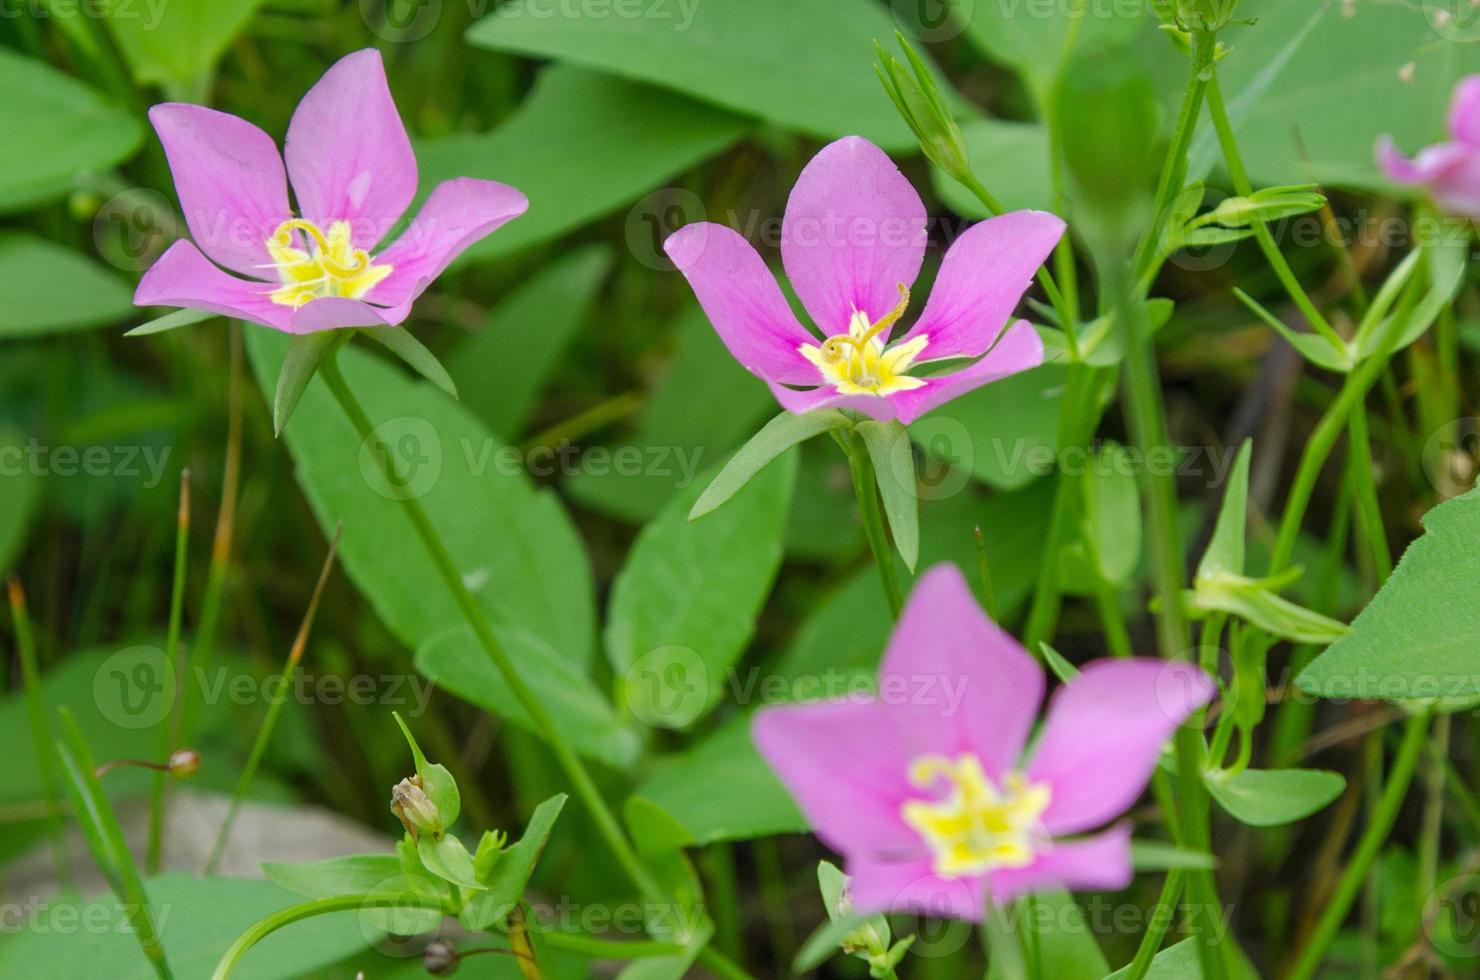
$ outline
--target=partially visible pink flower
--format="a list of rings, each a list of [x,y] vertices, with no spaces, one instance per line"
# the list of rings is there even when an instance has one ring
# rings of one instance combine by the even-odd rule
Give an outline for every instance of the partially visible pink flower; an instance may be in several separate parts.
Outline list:
[[[145,274],[134,296],[136,305],[193,308],[253,321],[295,335],[333,328],[396,325],[406,318],[415,299],[463,250],[527,209],[526,196],[506,184],[470,178],[451,179],[434,188],[416,218],[394,243],[376,250],[413,200],[418,184],[416,159],[389,90],[380,53],[367,48],[338,60],[302,99],[290,120],[283,156],[267,133],[238,117],[196,105],[169,103],[154,106],[148,114],[165,150],[193,242],[181,240],[172,245]],[[297,207],[296,215],[287,199],[290,178]]]
[[[880,420],[909,422],[963,393],[1042,363],[1044,346],[1026,320],[1008,325],[1012,312],[1065,229],[1053,214],[1024,210],[996,217],[971,227],[948,249],[929,300],[913,327],[891,343],[892,326],[905,314],[927,245],[925,207],[915,190],[883,151],[856,135],[829,144],[805,167],[791,193],[782,226],[781,253],[787,277],[821,334],[819,338],[799,323],[762,258],[744,237],[724,225],[700,222],[683,227],[665,241],[665,251],[685,275],[722,340],[745,368],[767,382],[783,407],[795,414],[822,408],[847,408]],[[931,363],[963,360],[965,366]]]
[[[1454,90],[1447,118],[1450,140],[1423,148],[1412,160],[1403,156],[1396,148],[1390,136],[1384,135],[1378,140],[1376,153],[1379,163],[1390,178],[1396,182],[1424,187],[1438,206],[1448,213],[1480,220],[1480,75],[1470,75],[1461,80]]]
[[[1212,697],[1214,684],[1191,664],[1144,659],[1098,660],[1055,694],[1033,749],[1026,749],[1044,691],[1044,673],[1035,660],[981,611],[955,565],[933,567],[917,584],[888,645],[872,699],[764,709],[753,722],[752,737],[823,841],[844,855],[854,903],[863,913],[902,910],[980,921],[989,898],[998,902],[1045,889],[1121,889],[1131,880],[1130,831],[1125,824],[1082,837],[1124,813],[1143,792],[1165,742],[1183,721]]]

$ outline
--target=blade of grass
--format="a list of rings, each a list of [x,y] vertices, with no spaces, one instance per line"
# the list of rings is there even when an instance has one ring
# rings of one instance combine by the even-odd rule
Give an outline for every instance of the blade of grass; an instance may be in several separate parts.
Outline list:
[[[52,844],[58,879],[64,886],[72,880],[62,836],[63,823],[57,759],[54,746],[54,738],[47,720],[47,706],[41,684],[33,632],[28,612],[24,590],[18,576],[8,578],[8,595],[13,619],[31,734],[46,807],[48,831]]]
[[[283,707],[288,700],[287,694],[302,658],[324,589],[333,566],[342,529],[342,523],[337,526],[331,541],[319,576],[283,669],[280,696],[269,701],[267,712],[257,734],[207,863],[204,874],[215,874],[241,805],[254,779]]]
[[[183,679],[177,663],[182,622],[189,530],[189,468],[182,470],[177,525],[177,534],[166,649],[167,668],[176,671],[174,690],[178,693]],[[151,787],[148,847],[146,865],[151,874],[160,870],[164,817],[167,791],[166,772],[156,772]],[[157,758],[168,758],[173,747],[171,743],[176,736],[179,701],[177,696],[170,717],[162,720],[157,730]]]
[[[63,737],[56,745],[78,823],[103,875],[124,907],[124,912],[145,956],[161,980],[173,980],[138,867],[125,841],[115,813],[100,784],[91,751],[70,713],[63,708],[59,712]]]

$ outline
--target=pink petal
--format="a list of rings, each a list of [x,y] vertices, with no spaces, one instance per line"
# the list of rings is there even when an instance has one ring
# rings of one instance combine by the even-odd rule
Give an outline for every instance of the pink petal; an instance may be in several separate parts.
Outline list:
[[[284,331],[290,331],[290,308],[273,302],[268,297],[271,286],[265,283],[242,280],[228,274],[212,263],[189,241],[176,241],[144,274],[135,292],[134,303],[140,306],[167,306],[203,310],[229,317],[248,320]]]
[[[282,160],[272,139],[259,128],[236,116],[195,105],[166,103],[151,107],[148,115],[164,148],[184,215],[193,239],[204,253],[221,265],[250,276],[264,278],[263,267],[271,262],[263,243],[290,214]]]
[[[750,729],[755,745],[801,808],[818,837],[839,851],[869,853],[922,849],[921,839],[901,820],[900,805],[913,793],[906,779],[909,760],[890,725],[882,719],[882,706],[865,700],[766,708],[758,712]]]
[[[930,859],[892,860],[849,854],[845,862],[845,870],[851,879],[849,892],[854,908],[864,914],[898,911],[978,922],[984,918],[986,881],[983,877],[965,878],[944,878],[932,873]]]
[[[999,903],[1006,903],[1021,895],[1053,889],[1118,891],[1127,887],[1133,878],[1133,868],[1130,848],[1131,828],[1127,823],[1085,839],[1058,842],[1028,867],[1017,869],[1000,869],[990,873],[988,887],[991,897]]]
[[[1024,210],[998,216],[974,225],[957,239],[948,250],[924,311],[904,339],[924,334],[930,338],[924,358],[979,357],[998,336],[1031,283],[1036,270],[1044,263],[1061,237],[1065,227],[1063,220],[1047,212]]]
[[[886,706],[898,740],[907,748],[907,756],[975,754],[987,775],[995,779],[1016,766],[1044,693],[1044,674],[1036,662],[1013,638],[987,618],[955,564],[940,564],[927,571],[918,579],[893,633],[879,671],[878,698]]]
[[[1474,146],[1480,146],[1480,74],[1468,75],[1459,81],[1454,90],[1447,116],[1448,131],[1454,140]]]
[[[986,356],[960,371],[926,378],[926,386],[888,396],[900,421],[907,425],[933,409],[984,385],[1043,364],[1044,353],[1043,344],[1036,330],[1029,323],[1021,320],[1014,324]]]
[[[340,328],[392,326],[401,323],[409,312],[410,306],[409,302],[394,308],[375,307],[361,301],[342,297],[321,297],[293,310],[288,330],[298,335]]]
[[[380,53],[372,48],[354,52],[335,63],[302,99],[289,122],[284,154],[300,215],[326,229],[334,220],[350,221],[355,246],[370,249],[383,239],[407,209],[417,190],[417,166],[411,145],[388,86]]]
[[[502,183],[465,177],[446,181],[434,189],[409,227],[386,249],[375,257],[375,263],[391,265],[393,272],[372,289],[366,298],[378,304],[392,306],[411,303],[464,250],[528,209],[528,200],[520,191]]]
[[[1142,793],[1164,745],[1184,719],[1211,699],[1216,687],[1201,669],[1191,664],[1150,659],[1096,660],[1052,697],[1045,726],[1026,772],[1032,782],[1048,782],[1053,796],[1041,819],[1047,830],[1056,835],[1076,833],[1103,824],[1125,812]]]
[[[867,140],[855,136],[843,138],[823,148],[804,168],[791,193],[783,221],[781,246],[784,266],[793,288],[822,332],[829,336],[846,331],[854,310],[863,310],[874,323],[899,304],[899,285],[912,286],[919,272],[927,243],[925,208],[918,194],[886,154]]]
[[[771,390],[783,408],[794,414],[831,408],[842,408],[858,412],[879,421],[892,421],[897,417],[895,407],[888,398],[872,395],[842,394],[831,386],[800,390],[769,382]],[[817,370],[813,367],[814,376]]]
[[[816,384],[820,371],[797,351],[800,345],[820,342],[799,323],[762,258],[742,235],[723,225],[701,222],[682,227],[665,241],[664,250],[687,280],[723,342],[743,367],[765,380],[793,384]]]
[[[1463,144],[1451,142],[1433,145],[1422,149],[1416,157],[1409,159],[1399,152],[1389,136],[1383,136],[1377,141],[1376,152],[1378,162],[1387,175],[1396,182],[1407,184],[1431,184],[1455,172],[1476,156],[1476,151]]]

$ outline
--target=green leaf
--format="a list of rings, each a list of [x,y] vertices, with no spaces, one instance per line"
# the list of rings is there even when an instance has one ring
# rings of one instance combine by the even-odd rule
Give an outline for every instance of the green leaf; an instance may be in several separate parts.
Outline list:
[[[473,45],[539,58],[571,62],[662,86],[783,127],[826,138],[860,134],[889,149],[914,149],[914,139],[868,68],[875,38],[888,37],[894,26],[884,10],[866,0],[748,0],[744,3],[676,3],[613,16],[609,8],[562,6],[559,0],[518,0],[503,5],[469,29],[467,37]]]
[[[115,323],[129,317],[134,311],[131,288],[117,275],[76,252],[27,233],[8,231],[0,233],[0,341],[88,329]]]
[[[1150,967],[1144,975],[1144,980],[1202,980],[1203,976],[1198,948],[1199,939],[1193,937],[1177,943],[1156,954]],[[1125,980],[1130,974],[1130,965],[1104,977],[1104,980]]]
[[[1039,976],[1056,980],[1100,980],[1109,970],[1109,966],[1095,939],[1096,932],[1087,921],[1081,908],[1069,893],[1061,891],[1048,891],[1037,894],[1032,905],[1001,913],[1014,928],[1010,934],[1037,945],[1041,959]],[[1003,974],[994,968],[987,973],[990,980],[1001,980]],[[1034,931],[1030,940],[1028,931],[1029,927]],[[995,919],[999,915],[989,915],[988,920]],[[994,964],[1000,959],[994,956]]]
[[[721,510],[699,522],[686,520],[698,485],[677,496],[638,537],[623,569],[613,582],[606,633],[606,652],[617,674],[622,701],[641,722],[658,727],[686,728],[716,705],[730,667],[739,658],[755,626],[755,617],[769,592],[783,554],[782,539],[796,471],[794,455],[763,472]]]
[[[536,203],[530,212],[470,248],[460,261],[473,261],[507,255],[550,240],[624,206],[738,141],[750,125],[742,118],[679,96],[612,76],[558,64],[541,71],[533,90],[512,117],[486,134],[459,134],[416,145],[423,195],[442,180],[469,175],[515,185]],[[676,229],[665,217],[670,201],[656,198],[630,216],[628,241],[645,261],[667,269],[660,238]],[[699,199],[680,195],[677,202],[686,222],[705,218]]]
[[[1299,689],[1325,697],[1399,700],[1465,696],[1480,693],[1480,674],[1473,654],[1480,644],[1480,621],[1459,612],[1469,608],[1480,587],[1480,556],[1474,545],[1480,538],[1480,491],[1473,491],[1437,506],[1423,517],[1424,534],[1410,545],[1391,577],[1351,624],[1350,631],[1321,654],[1295,679]]]
[[[1350,372],[1356,364],[1354,353],[1346,346],[1338,347],[1332,340],[1321,334],[1310,332],[1296,332],[1261,304],[1236,286],[1233,290],[1234,295],[1261,320],[1276,331],[1308,361],[1327,370],[1344,373]]]
[[[1049,644],[1045,642],[1040,644],[1040,649],[1045,661],[1056,678],[1062,683],[1067,684],[1079,675],[1080,671]]]
[[[443,765],[430,763],[423,753],[410,729],[397,711],[392,714],[407,741],[413,756],[416,774],[420,782],[421,788],[437,811],[443,828],[452,828],[461,812],[461,801],[459,789],[450,771]]]
[[[1083,491],[1082,521],[1084,526],[1081,543],[1064,550],[1065,568],[1061,579],[1065,589],[1093,595],[1105,585],[1118,586],[1129,582],[1139,566],[1141,543],[1141,514],[1135,462],[1127,448],[1113,443],[1103,444],[1087,464],[1081,484]]]
[[[852,917],[851,905],[846,896],[849,878],[835,865],[825,860],[818,863],[817,872],[819,888],[829,920],[835,921]],[[891,942],[892,936],[888,921],[882,914],[869,916],[857,930],[846,937],[845,945],[877,953],[886,951]]]
[[[403,326],[360,328],[362,334],[383,346],[423,377],[434,384],[455,400],[458,396],[458,389],[447,370],[432,352]]]
[[[339,331],[327,330],[292,337],[278,375],[273,401],[274,436],[280,436],[308,386],[327,359],[333,356],[349,336]]]
[[[400,859],[395,854],[363,854],[299,863],[263,863],[262,870],[270,880],[288,891],[311,898],[325,898],[368,893],[377,889],[390,879],[404,875]]]
[[[857,930],[867,925],[870,917],[854,912],[849,912],[839,917],[830,919],[815,930],[797,953],[792,965],[792,973],[798,975],[814,970],[840,951],[845,940]]]
[[[217,61],[238,32],[242,30],[265,0],[174,0],[154,5],[124,0],[104,0],[108,26],[136,80],[142,84],[158,84],[168,87],[180,98],[204,92]]]
[[[875,472],[884,510],[895,545],[911,573],[915,570],[919,555],[919,501],[913,449],[908,430],[897,421],[888,423],[866,421],[858,424],[855,431],[863,439]]]
[[[131,337],[145,336],[174,330],[218,317],[220,315],[208,311],[188,309],[180,309],[173,312],[150,320],[125,332],[124,336]]]
[[[1394,347],[1394,351],[1402,350],[1414,343],[1429,327],[1454,298],[1462,282],[1469,258],[1470,242],[1468,231],[1449,222],[1438,235],[1439,241],[1425,248],[1423,252],[1429,259],[1429,289],[1409,313]],[[1362,356],[1367,356],[1381,349],[1391,324],[1384,324],[1370,334],[1369,342],[1359,350]]]
[[[1161,842],[1133,840],[1131,844],[1132,865],[1139,872],[1178,870],[1215,870],[1219,865],[1219,860],[1215,855],[1183,848]]]
[[[1020,489],[1052,471],[1057,464],[1058,428],[1067,374],[1063,365],[1046,364],[987,385],[950,402],[909,426],[912,437],[931,458],[967,469],[975,478],[1000,491]]]
[[[541,803],[532,814],[520,840],[499,854],[490,875],[485,878],[486,891],[476,896],[465,907],[461,920],[465,927],[474,931],[482,931],[503,920],[523,896],[535,868],[567,799],[563,793]]]
[[[1336,772],[1298,769],[1263,770],[1246,769],[1236,774],[1213,772],[1205,774],[1204,781],[1210,794],[1224,810],[1244,824],[1262,827],[1283,825],[1301,820],[1321,810],[1340,796],[1346,785],[1345,778]]]
[[[1244,571],[1246,522],[1249,473],[1252,444],[1251,440],[1245,440],[1239,449],[1225,484],[1224,496],[1212,537],[1197,570],[1197,576],[1214,576],[1220,574],[1242,575]]]
[[[436,840],[428,835],[420,837],[417,842],[417,852],[427,870],[442,879],[462,887],[480,891],[485,889],[485,885],[478,880],[474,870],[472,856],[457,837],[449,833]]]
[[[40,61],[21,56],[9,48],[0,48],[0,90],[7,94],[0,106],[0,131],[6,135],[0,146],[0,213],[23,210],[64,195],[82,174],[105,170],[130,156],[141,143],[143,127],[127,112],[106,102],[98,93]],[[64,299],[68,290],[54,290],[54,299]],[[67,282],[59,278],[39,284]]]
[[[1049,210],[1053,201],[1048,133],[1045,126],[1035,123],[1014,122],[992,118],[977,118],[962,123],[962,131],[973,173],[1007,210],[1032,209]],[[937,167],[932,167],[932,182],[937,194],[956,213],[970,218],[985,219],[992,214],[974,194]]]
[[[1032,7],[1012,3],[996,2],[958,5],[957,17],[965,15],[966,37],[991,59],[1018,72],[1041,101],[1046,101],[1074,19],[1075,6],[1055,3]],[[1077,44],[1086,47],[1122,44],[1150,24],[1144,4],[1111,4],[1098,8],[1080,8]]]
[[[1226,574],[1217,576],[1198,576],[1195,589],[1188,592],[1193,610],[1200,612],[1218,611],[1238,616],[1272,634],[1297,643],[1326,644],[1334,642],[1347,633],[1346,624],[1300,606],[1278,595],[1258,580]]]
[[[822,433],[842,429],[853,424],[848,417],[835,410],[825,410],[798,415],[783,411],[765,425],[739,450],[735,453],[707,486],[688,514],[688,520],[694,521],[716,510],[742,490],[768,465],[792,447]]]
[[[462,401],[498,434],[511,438],[522,431],[541,391],[572,339],[591,313],[600,287],[613,265],[612,248],[595,242],[549,262],[496,306],[476,332],[455,346],[447,358],[448,370],[463,392]],[[520,352],[517,359],[506,356],[511,349]]]

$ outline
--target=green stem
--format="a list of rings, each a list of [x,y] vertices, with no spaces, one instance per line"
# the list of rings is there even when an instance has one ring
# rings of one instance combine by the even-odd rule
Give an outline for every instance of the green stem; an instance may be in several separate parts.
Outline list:
[[[903,607],[903,597],[893,556],[885,531],[874,471],[862,439],[855,436],[843,436],[855,492],[869,545],[883,585],[893,618],[897,620]]]
[[[177,534],[165,655],[166,669],[174,672],[176,700],[168,716],[159,723],[156,740],[156,761],[166,760],[174,747],[172,743],[177,734],[179,701],[178,694],[185,681],[178,660],[182,624],[189,537],[189,469],[182,471],[177,522]],[[151,786],[148,845],[146,867],[151,875],[160,869],[168,773],[156,770]]]
[[[1037,280],[1060,318],[1060,325],[1070,339],[1071,352],[1077,359],[1077,349],[1074,349],[1075,325],[1074,310],[1056,284],[1052,274],[1046,267],[1040,267],[1036,273]],[[989,191],[973,173],[969,173],[959,181],[994,215],[1003,215],[1007,210],[998,199]]]
[[[37,660],[34,634],[20,580],[12,575],[7,584],[24,689],[28,719],[46,810],[46,820],[59,882],[69,886],[72,878],[63,835],[63,812],[54,739],[47,721],[47,708]]]
[[[557,932],[538,933],[541,942],[549,947],[576,953],[593,959],[614,960],[630,960],[683,955],[684,947],[655,941],[617,941],[603,940],[575,933]]]
[[[1325,904],[1323,913],[1286,980],[1313,980],[1327,950],[1339,931],[1388,837],[1405,797],[1424,747],[1429,725],[1429,713],[1412,716],[1407,723],[1402,741],[1378,806],[1333,893]]]
[[[1353,487],[1357,530],[1371,557],[1374,572],[1379,586],[1387,580],[1393,570],[1393,562],[1383,523],[1374,477],[1374,465],[1371,453],[1365,405],[1359,402],[1352,407],[1348,421],[1348,442],[1352,460],[1347,472]]]
[[[666,895],[639,858],[580,757],[573,751],[562,731],[516,669],[513,662],[497,638],[481,606],[469,590],[456,563],[430,517],[417,499],[400,495],[401,506],[482,647],[544,739],[588,810],[601,836],[633,884],[647,899],[664,900]],[[362,442],[372,439],[374,427],[345,380],[334,357],[326,360],[319,372],[341,408],[346,413]],[[390,453],[376,453],[391,484],[400,485],[396,462]]]
[[[1142,940],[1123,980],[1143,980],[1149,970],[1171,924],[1172,916],[1160,914],[1165,909],[1172,909],[1179,900],[1183,885],[1182,871],[1172,870],[1167,875],[1156,906],[1157,914],[1152,917],[1150,926],[1143,935]]]

